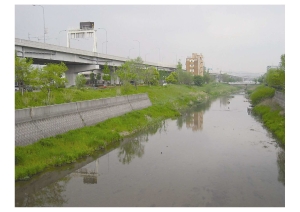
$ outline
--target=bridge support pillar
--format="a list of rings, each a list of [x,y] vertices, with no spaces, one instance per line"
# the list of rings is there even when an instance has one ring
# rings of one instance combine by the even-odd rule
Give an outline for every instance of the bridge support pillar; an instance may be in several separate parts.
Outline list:
[[[67,65],[68,69],[69,70],[65,72],[65,75],[68,81],[67,86],[68,87],[75,85],[75,80],[78,73],[88,71],[98,70],[100,69],[99,65]]]

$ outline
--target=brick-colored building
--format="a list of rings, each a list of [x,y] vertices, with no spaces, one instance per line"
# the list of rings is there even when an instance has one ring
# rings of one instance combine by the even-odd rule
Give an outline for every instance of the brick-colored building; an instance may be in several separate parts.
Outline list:
[[[192,53],[192,57],[190,57],[186,58],[186,71],[192,73],[194,75],[198,75],[203,76],[204,70],[203,60],[203,56],[202,54],[198,55],[197,53]]]

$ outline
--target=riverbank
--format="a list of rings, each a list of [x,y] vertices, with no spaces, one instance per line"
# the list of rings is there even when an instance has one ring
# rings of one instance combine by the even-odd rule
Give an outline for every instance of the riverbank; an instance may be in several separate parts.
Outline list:
[[[265,86],[260,86],[251,92],[250,97],[251,101],[253,105],[254,106],[252,110],[254,114],[255,115],[259,117],[262,122],[275,137],[277,137],[280,142],[280,144],[284,146],[285,144],[285,112],[284,108],[283,108],[273,100],[272,99],[274,95],[275,91],[275,89]]]
[[[107,120],[96,125],[70,131],[66,133],[52,137],[42,139],[35,143],[24,147],[15,147],[15,180],[25,180],[38,173],[44,171],[48,168],[74,162],[78,159],[90,155],[94,151],[105,148],[109,143],[120,140],[124,137],[147,127],[164,119],[175,117],[180,115],[180,110],[188,107],[196,103],[204,102],[208,99],[214,97],[231,93],[240,89],[239,88],[224,84],[213,83],[202,87],[179,85],[157,86],[143,86],[124,91],[119,87],[111,88],[108,90],[79,90],[69,89],[61,90],[62,95],[66,95],[72,93],[76,94],[68,97],[78,101],[87,99],[79,99],[88,97],[91,99],[108,97],[127,94],[147,93],[153,105],[145,109],[131,112],[124,115]],[[28,97],[27,106],[32,97],[36,99],[35,103],[39,102],[35,96],[43,94],[27,93],[26,99]],[[16,96],[16,107],[21,107],[17,102],[23,102]],[[58,97],[58,92],[54,96]]]

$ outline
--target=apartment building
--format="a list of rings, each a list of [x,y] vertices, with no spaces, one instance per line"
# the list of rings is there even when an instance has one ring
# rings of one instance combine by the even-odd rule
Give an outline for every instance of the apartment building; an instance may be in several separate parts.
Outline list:
[[[194,75],[198,75],[203,76],[204,72],[203,57],[203,55],[202,54],[192,53],[192,57],[190,57],[186,58],[186,71],[192,73]]]

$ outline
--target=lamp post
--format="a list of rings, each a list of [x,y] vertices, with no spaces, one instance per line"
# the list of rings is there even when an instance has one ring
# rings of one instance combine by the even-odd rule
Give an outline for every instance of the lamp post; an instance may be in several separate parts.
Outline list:
[[[97,29],[101,29],[105,30],[106,34],[106,55],[107,53],[107,41],[108,43],[107,38],[107,32],[105,28],[99,28]]]
[[[139,58],[140,56],[140,42],[137,40],[133,40],[136,41],[139,43]]]
[[[45,36],[46,32],[45,28],[45,24],[44,11],[44,7],[40,5],[32,5],[34,6],[38,6],[42,7],[43,11],[43,15],[44,29],[44,44],[45,42]]]
[[[108,41],[104,41],[106,42],[102,42],[102,54],[103,52],[103,43],[106,43],[106,48],[107,46]],[[107,47],[106,50],[107,51]],[[105,53],[107,54],[107,52]]]
[[[130,51],[134,49],[135,48],[131,48],[129,51],[129,59],[130,57]]]

